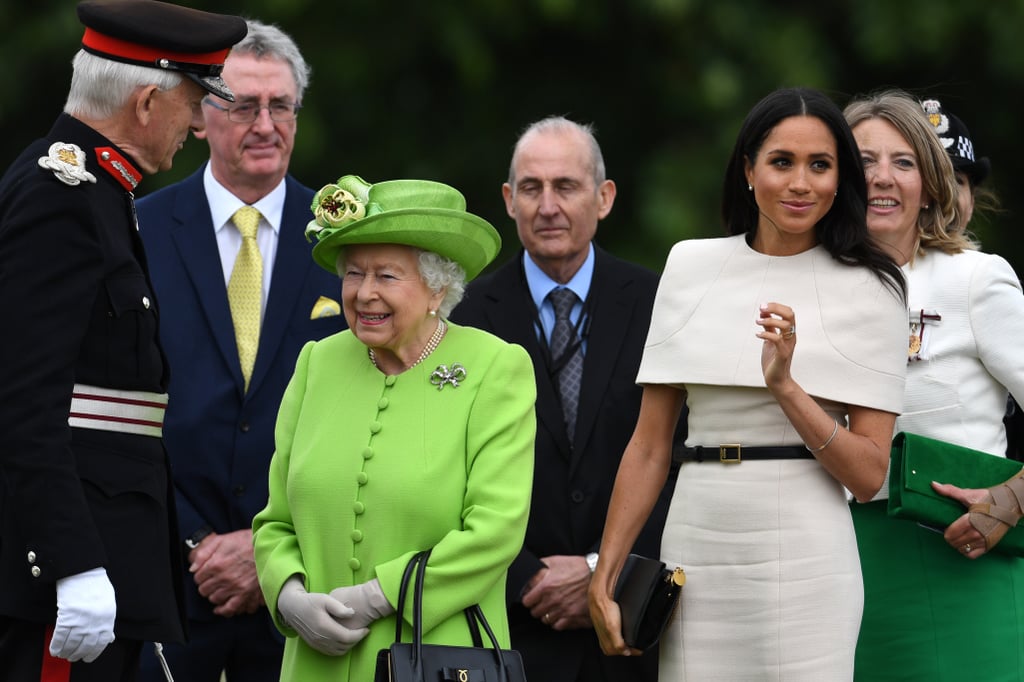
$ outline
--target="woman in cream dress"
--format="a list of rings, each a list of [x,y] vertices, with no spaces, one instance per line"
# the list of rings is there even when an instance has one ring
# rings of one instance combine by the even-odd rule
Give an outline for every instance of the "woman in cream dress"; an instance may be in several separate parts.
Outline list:
[[[684,399],[690,410],[688,448],[673,454],[683,460],[662,543],[662,561],[684,567],[688,576],[680,607],[661,640],[660,679],[692,682],[756,680],[850,680],[862,604],[862,588],[854,533],[843,486],[862,499],[871,499],[884,480],[893,425],[902,401],[906,360],[889,346],[904,338],[906,312],[902,278],[896,265],[869,241],[865,222],[866,190],[855,144],[838,108],[819,91],[791,88],[770,94],[751,111],[741,129],[724,181],[723,218],[731,238],[683,241],[672,249],[662,277],[638,382],[644,386],[641,414],[618,474],[590,596],[592,616],[605,653],[638,655],[622,641],[619,609],[611,597],[616,576],[670,466],[672,433]]]

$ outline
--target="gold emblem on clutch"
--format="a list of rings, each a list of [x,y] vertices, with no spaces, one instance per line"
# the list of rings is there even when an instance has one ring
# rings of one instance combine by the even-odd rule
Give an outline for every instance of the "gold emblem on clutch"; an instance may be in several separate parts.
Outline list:
[[[677,586],[681,587],[685,585],[686,579],[685,573],[683,567],[676,567],[673,571],[671,575],[668,579],[668,582],[670,582]]]

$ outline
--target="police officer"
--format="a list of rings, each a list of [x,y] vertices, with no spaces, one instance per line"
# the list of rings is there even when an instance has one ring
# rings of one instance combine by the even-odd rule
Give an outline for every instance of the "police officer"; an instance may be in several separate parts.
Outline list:
[[[143,640],[182,640],[182,565],[167,463],[160,436],[168,371],[158,340],[158,316],[134,213],[133,192],[143,176],[168,168],[190,131],[204,125],[199,102],[208,92],[229,100],[234,97],[219,76],[228,49],[247,33],[244,20],[149,0],[86,0],[76,10],[85,29],[65,109],[45,138],[33,142],[10,166],[0,182],[0,440],[0,679],[12,682],[27,680],[134,681]]]

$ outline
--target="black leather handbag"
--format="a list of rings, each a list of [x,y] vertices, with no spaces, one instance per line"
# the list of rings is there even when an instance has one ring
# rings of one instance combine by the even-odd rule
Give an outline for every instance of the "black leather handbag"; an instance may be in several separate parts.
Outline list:
[[[670,571],[662,561],[631,554],[627,558],[616,582],[614,597],[620,608],[623,638],[629,647],[644,650],[654,647],[677,606],[686,575],[680,566]]]
[[[515,650],[502,650],[479,605],[475,604],[464,610],[475,647],[466,647],[426,644],[422,644],[422,601],[424,574],[430,550],[416,554],[408,563],[403,575],[397,610],[395,642],[388,648],[378,652],[374,682],[525,682],[526,678],[520,656]],[[401,643],[401,637],[406,593],[411,576],[416,572],[413,600],[413,642]],[[483,647],[480,627],[486,632],[493,647]]]

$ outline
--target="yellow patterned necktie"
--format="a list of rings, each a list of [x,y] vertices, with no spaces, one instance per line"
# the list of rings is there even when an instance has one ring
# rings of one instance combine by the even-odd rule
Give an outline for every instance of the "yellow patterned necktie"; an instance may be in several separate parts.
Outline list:
[[[261,310],[263,264],[256,237],[261,213],[251,206],[244,206],[234,213],[232,219],[242,236],[242,243],[234,264],[227,290],[229,303],[235,330],[236,340],[241,367],[247,392],[257,352],[259,339]]]

